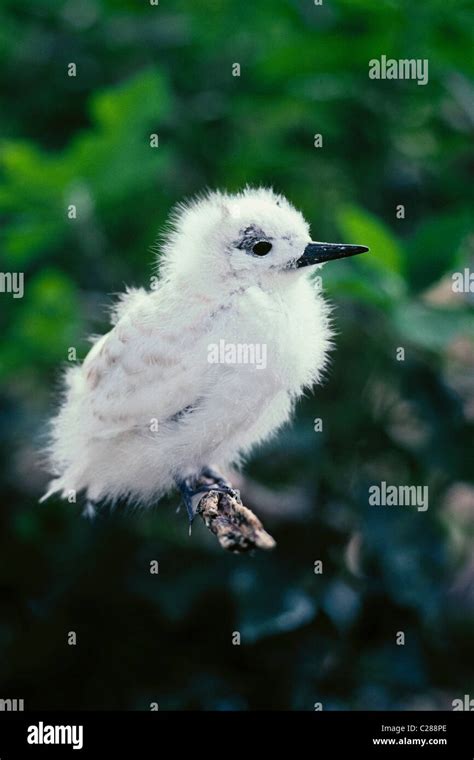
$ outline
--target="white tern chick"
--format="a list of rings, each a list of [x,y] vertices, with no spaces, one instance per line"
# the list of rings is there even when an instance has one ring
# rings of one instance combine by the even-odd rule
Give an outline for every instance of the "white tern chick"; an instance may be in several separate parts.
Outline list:
[[[313,243],[304,217],[283,197],[265,189],[246,189],[235,196],[215,192],[176,209],[160,256],[158,288],[127,290],[114,310],[112,330],[97,339],[82,365],[67,369],[64,399],[52,426],[49,463],[55,477],[43,499],[58,491],[64,498],[83,490],[89,503],[114,502],[121,498],[148,506],[177,485],[181,488],[191,521],[193,516],[188,484],[214,466],[225,468],[240,461],[252,448],[273,434],[289,419],[296,399],[321,378],[331,338],[327,305],[308,275],[327,260],[349,256],[368,250],[365,246]]]

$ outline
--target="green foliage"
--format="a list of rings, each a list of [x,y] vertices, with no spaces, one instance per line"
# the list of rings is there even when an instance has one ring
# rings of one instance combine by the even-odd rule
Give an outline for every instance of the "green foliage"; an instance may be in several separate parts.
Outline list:
[[[472,28],[467,1],[350,0],[237,3],[232,0],[177,0],[154,7],[129,0],[40,0],[27,6],[8,0],[0,3],[0,270],[25,273],[25,299],[0,293],[1,462],[0,557],[0,679],[3,695],[25,698],[27,707],[146,708],[154,700],[164,709],[300,708],[357,709],[450,708],[452,699],[472,690],[472,569],[468,562],[472,538],[473,329],[472,296],[452,293],[451,274],[469,266],[472,204]],[[310,221],[314,239],[368,244],[371,253],[324,268],[324,286],[335,306],[336,350],[325,384],[298,406],[296,421],[248,462],[249,475],[281,496],[291,488],[287,511],[262,516],[279,543],[275,554],[253,558],[225,556],[199,525],[189,541],[184,516],[174,514],[176,499],[147,514],[116,511],[91,525],[78,519],[78,505],[36,504],[47,480],[37,459],[63,363],[71,346],[83,357],[88,333],[104,329],[110,294],[134,284],[147,284],[154,262],[150,249],[173,203],[206,187],[236,189],[247,183],[273,185],[300,207]],[[429,484],[429,511],[367,507],[367,486],[381,480],[396,484]],[[369,80],[368,60],[381,56],[429,58],[429,83]],[[65,646],[67,630],[78,631],[78,647]],[[396,647],[395,633],[406,631],[406,647]],[[158,577],[147,572],[152,559],[161,562]],[[231,646],[232,631],[241,631],[242,646]],[[77,78],[66,76],[69,62],[77,63]],[[323,432],[313,432],[316,417],[324,419]],[[150,134],[159,134],[159,148],[150,148]],[[323,148],[314,148],[314,134],[323,134]],[[241,63],[241,77],[230,75],[234,62]],[[398,204],[405,205],[405,220],[395,216]],[[312,572],[318,559],[323,560],[323,575]],[[77,219],[67,216],[70,204],[77,206]],[[397,348],[405,348],[405,361],[397,361]]]
[[[462,270],[464,258],[463,253],[467,250],[468,236],[472,227],[472,219],[468,210],[463,210],[462,207],[455,213],[446,213],[434,218],[429,218],[422,222],[418,228],[408,241],[406,261],[406,277],[412,288],[417,290],[421,290],[435,283],[446,273]]]

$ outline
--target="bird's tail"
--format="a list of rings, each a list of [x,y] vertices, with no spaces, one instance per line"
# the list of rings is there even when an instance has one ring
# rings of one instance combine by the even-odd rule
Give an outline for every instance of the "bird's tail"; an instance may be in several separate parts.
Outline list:
[[[48,489],[44,495],[39,499],[39,503],[42,503],[55,493],[60,492],[58,491],[63,491],[64,485],[61,478],[57,478],[49,482]]]
[[[39,499],[39,503],[42,503],[55,493],[61,492],[62,499],[66,497],[66,490],[64,480],[63,478],[56,478],[49,483],[48,491]],[[92,520],[96,515],[96,510],[95,505],[91,500],[87,499],[85,506],[82,512],[82,516]]]

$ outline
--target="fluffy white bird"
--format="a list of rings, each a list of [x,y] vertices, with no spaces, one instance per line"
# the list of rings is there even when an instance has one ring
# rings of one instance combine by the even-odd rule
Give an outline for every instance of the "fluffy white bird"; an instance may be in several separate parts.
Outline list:
[[[331,335],[327,304],[307,274],[329,259],[340,258],[369,250],[363,246],[312,243],[305,218],[283,197],[265,189],[247,189],[236,195],[213,193],[175,209],[159,260],[159,285],[154,290],[127,290],[113,311],[113,329],[97,339],[82,365],[67,369],[63,403],[51,426],[50,465],[55,477],[43,499],[58,491],[64,497],[83,491],[89,503],[112,502],[123,499],[148,506],[177,485],[181,490],[192,521],[192,483],[213,465],[224,469],[241,461],[253,446],[269,438],[288,420],[297,397],[319,380],[327,358]]]

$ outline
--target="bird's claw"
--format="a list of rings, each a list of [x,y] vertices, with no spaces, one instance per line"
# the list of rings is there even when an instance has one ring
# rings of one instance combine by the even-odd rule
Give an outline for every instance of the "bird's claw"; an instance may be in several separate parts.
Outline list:
[[[186,509],[190,525],[192,524],[197,513],[201,500],[204,495],[213,491],[219,493],[225,494],[235,499],[241,503],[239,490],[233,488],[230,483],[218,473],[210,468],[206,468],[200,473],[199,477],[187,478],[177,481],[177,485],[181,493],[183,503]],[[203,478],[215,481],[212,483],[202,483]]]
[[[189,521],[189,533],[196,514],[200,515],[206,526],[218,539],[222,547],[233,552],[246,552],[256,548],[268,550],[275,546],[275,541],[264,529],[257,517],[246,507],[242,503],[239,490],[232,487],[230,483],[223,478],[217,473],[203,470],[198,477],[189,477],[176,482],[187,510]]]
[[[240,491],[227,485],[223,486],[219,485],[204,485],[184,493],[181,488],[182,499],[186,509],[190,525],[192,524],[199,508],[200,503],[205,494],[212,492],[215,492],[225,494],[241,502],[240,495]]]
[[[205,485],[201,486],[195,490],[195,494],[202,493],[207,493],[211,491],[215,491],[219,493],[223,493],[231,496],[236,499],[240,500],[240,491],[227,484],[216,483],[211,485]]]

